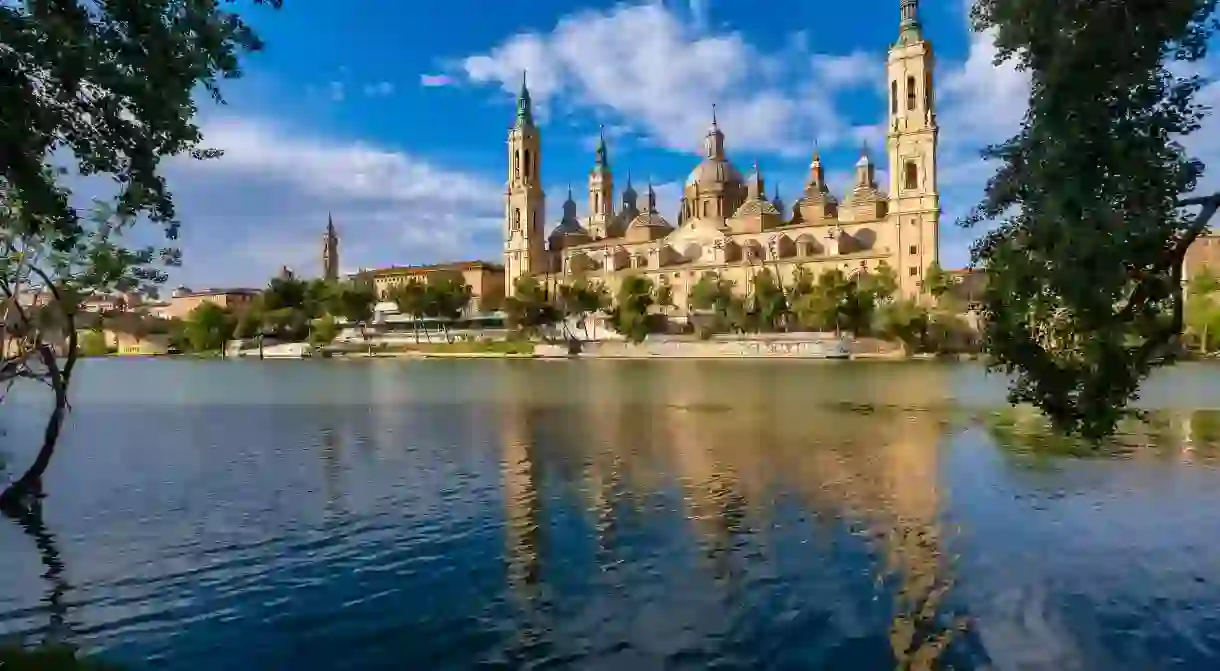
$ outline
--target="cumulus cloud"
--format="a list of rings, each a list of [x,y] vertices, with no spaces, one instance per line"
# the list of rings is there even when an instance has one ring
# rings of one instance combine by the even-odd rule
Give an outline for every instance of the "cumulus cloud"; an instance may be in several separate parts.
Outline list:
[[[701,31],[660,3],[636,5],[619,5],[607,11],[581,11],[561,19],[551,32],[516,34],[484,53],[471,55],[458,62],[457,73],[470,83],[498,85],[507,92],[516,92],[523,72],[528,72],[530,90],[538,104],[564,103],[579,109],[602,111],[635,128],[663,148],[695,153],[710,121],[712,105],[716,103],[719,119],[735,149],[797,155],[807,154],[815,138],[826,147],[853,140],[852,125],[835,110],[833,92],[858,84],[870,62],[867,54],[814,58],[797,40],[780,52],[766,52],[746,42],[740,34]]]
[[[283,264],[308,274],[320,272],[320,244],[328,213],[332,214],[341,234],[341,259],[345,270],[410,262],[425,262],[476,255],[498,258],[502,186],[480,176],[439,166],[405,152],[315,135],[262,119],[224,117],[207,121],[202,128],[207,145],[225,150],[223,158],[209,161],[174,160],[166,171],[182,214],[185,267],[177,281],[198,284],[220,280],[260,285]]]

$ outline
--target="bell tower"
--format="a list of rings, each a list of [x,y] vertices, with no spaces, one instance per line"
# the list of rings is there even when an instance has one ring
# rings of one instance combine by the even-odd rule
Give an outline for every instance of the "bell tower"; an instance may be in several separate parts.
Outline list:
[[[524,74],[517,105],[516,120],[508,135],[508,176],[506,188],[505,233],[504,241],[506,295],[512,296],[517,281],[520,277],[549,270],[544,235],[545,197],[541,185],[541,142],[539,130],[534,121],[529,91]]]
[[[333,221],[333,217],[328,213],[328,222],[323,242],[322,259],[322,278],[329,282],[336,282],[339,277],[339,239]]]
[[[603,129],[599,134],[599,139],[595,155],[595,165],[590,173],[588,186],[589,194],[589,219],[587,228],[593,240],[608,237],[609,228],[614,216],[613,203],[613,181]]]
[[[896,231],[899,285],[903,295],[910,298],[918,297],[927,268],[938,260],[940,208],[937,183],[937,157],[938,127],[935,112],[934,56],[931,43],[924,38],[918,16],[918,0],[900,0],[901,21],[898,39],[890,48],[887,59],[888,99],[887,147],[889,175],[889,218]]]

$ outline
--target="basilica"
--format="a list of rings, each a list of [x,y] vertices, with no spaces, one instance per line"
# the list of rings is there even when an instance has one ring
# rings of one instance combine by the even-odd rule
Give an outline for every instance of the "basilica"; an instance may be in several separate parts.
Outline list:
[[[529,274],[548,284],[565,282],[578,275],[600,280],[613,292],[624,275],[636,273],[670,286],[677,307],[683,308],[691,287],[705,274],[732,281],[739,292],[748,293],[754,274],[769,269],[785,283],[800,266],[816,275],[837,267],[850,277],[886,264],[896,273],[901,294],[917,297],[923,276],[938,259],[939,206],[936,166],[938,130],[934,108],[933,51],[920,29],[916,0],[901,0],[899,36],[889,50],[885,70],[888,86],[885,185],[877,184],[875,163],[863,152],[855,166],[853,183],[840,199],[827,184],[821,158],[815,150],[802,193],[789,209],[777,195],[767,198],[763,175],[756,164],[748,178],[729,160],[725,136],[713,114],[703,144],[703,159],[687,176],[678,212],[660,213],[651,184],[641,198],[628,178],[617,207],[610,160],[604,137],[599,141],[588,180],[588,217],[578,219],[570,188],[561,220],[547,232],[541,170],[543,153],[539,128],[535,125],[529,92],[523,80],[514,124],[509,133],[504,247],[505,287],[510,294],[518,279]]]

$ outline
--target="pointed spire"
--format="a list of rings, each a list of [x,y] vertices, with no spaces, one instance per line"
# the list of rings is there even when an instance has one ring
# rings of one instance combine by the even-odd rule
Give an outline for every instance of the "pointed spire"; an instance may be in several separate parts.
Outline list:
[[[532,103],[530,95],[528,90],[525,71],[523,71],[521,87],[518,99],[517,112],[517,127],[527,127],[533,125]]]
[[[651,176],[648,181],[647,197],[648,199],[648,213],[657,213],[656,202],[656,194],[652,184]]]
[[[333,222],[333,216],[331,212],[328,212],[327,237],[334,238],[338,236]]]
[[[572,189],[570,181],[567,186],[567,199],[568,201],[572,201],[574,202]]]
[[[780,196],[778,185],[778,180],[774,187],[773,197],[771,201],[774,206],[782,213],[783,207],[783,202]]]
[[[597,173],[608,174],[610,169],[607,149],[604,132],[604,124],[599,129],[599,137],[597,146],[595,152],[595,166],[592,172]]]
[[[724,134],[719,130],[716,111],[716,104],[712,104],[712,122],[705,140],[706,157],[712,159],[723,160],[724,156]]]

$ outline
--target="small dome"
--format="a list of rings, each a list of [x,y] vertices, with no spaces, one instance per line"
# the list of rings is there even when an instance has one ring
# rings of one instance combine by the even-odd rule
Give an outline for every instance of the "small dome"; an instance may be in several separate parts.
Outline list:
[[[739,184],[743,183],[743,178],[740,172],[727,160],[709,158],[702,161],[689,175],[686,181],[687,187],[697,182],[702,184],[725,183],[734,183]]]
[[[669,229],[673,226],[662,216],[655,212],[644,212],[640,214],[629,224],[629,228],[648,228],[652,227]]]

